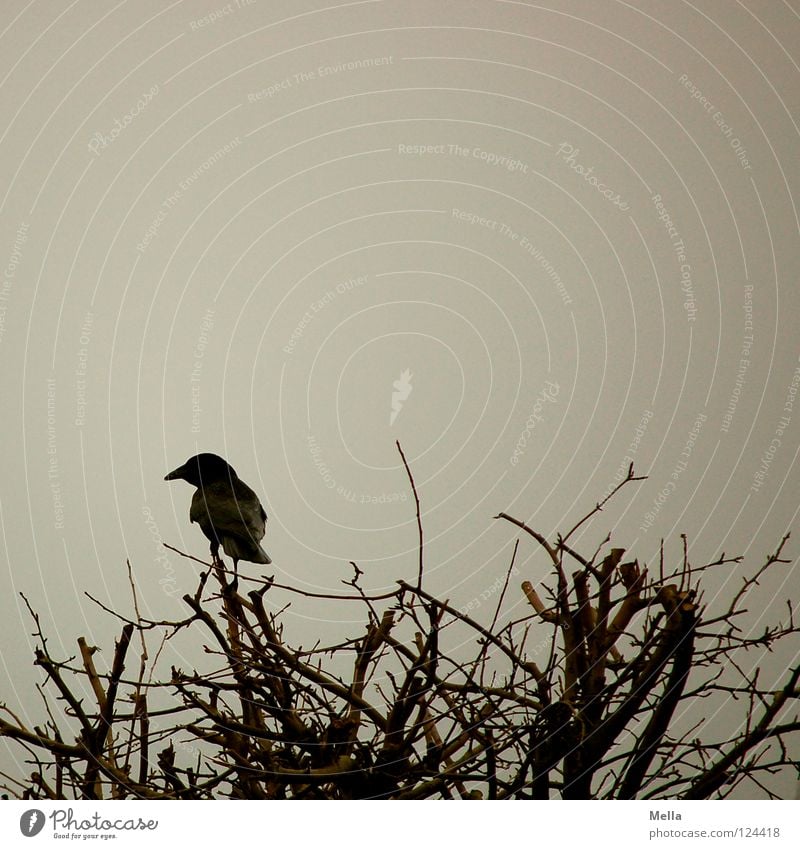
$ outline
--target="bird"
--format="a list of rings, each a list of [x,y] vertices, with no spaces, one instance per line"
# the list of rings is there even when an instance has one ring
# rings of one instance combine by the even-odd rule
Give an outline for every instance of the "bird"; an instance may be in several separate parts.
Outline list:
[[[260,544],[265,534],[267,515],[255,492],[239,478],[235,470],[220,456],[210,453],[201,453],[191,458],[165,476],[164,481],[184,480],[196,487],[191,503],[189,516],[192,523],[196,522],[210,542],[210,549],[213,562],[219,563],[219,548],[221,544],[224,553],[234,560],[234,581],[238,576],[238,560],[261,564],[271,564],[271,559]]]

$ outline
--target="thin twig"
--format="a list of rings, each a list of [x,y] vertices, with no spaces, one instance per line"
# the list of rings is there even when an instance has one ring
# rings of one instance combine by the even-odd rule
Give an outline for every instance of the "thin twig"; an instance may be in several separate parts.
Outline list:
[[[399,452],[408,477],[411,485],[415,503],[419,542],[418,546],[419,564],[418,569],[417,590],[422,588],[423,569],[424,567],[423,558],[423,530],[420,507],[420,503],[414,479],[399,440],[397,440],[396,445]]]

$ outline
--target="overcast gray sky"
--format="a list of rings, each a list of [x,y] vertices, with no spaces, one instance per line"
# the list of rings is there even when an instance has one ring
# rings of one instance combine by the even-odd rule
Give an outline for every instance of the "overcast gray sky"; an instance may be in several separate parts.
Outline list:
[[[72,654],[78,634],[107,647],[118,627],[83,598],[86,588],[120,608],[129,604],[125,558],[133,564],[144,608],[151,616],[184,616],[180,595],[194,587],[192,565],[159,547],[162,540],[204,557],[207,541],[187,519],[191,488],[162,477],[199,450],[221,453],[260,495],[270,517],[265,542],[278,578],[315,591],[336,587],[357,560],[373,590],[416,574],[416,529],[412,499],[394,442],[402,441],[423,501],[429,588],[461,607],[503,576],[515,536],[492,516],[504,509],[549,535],[570,526],[608,491],[631,460],[648,479],[612,504],[580,542],[590,551],[607,531],[643,561],[652,560],[663,535],[676,562],[684,532],[696,563],[725,552],[747,556],[707,597],[731,590],[798,520],[800,427],[798,149],[800,10],[796,2],[555,2],[371,0],[342,4],[283,0],[85,3],[3,1],[0,58],[0,354],[5,433],[0,445],[0,558],[6,586],[0,618],[0,691],[9,704],[33,705],[30,626],[17,594],[24,591],[42,614],[56,653]],[[287,616],[288,630],[306,644],[322,630],[351,636],[353,610],[296,603]],[[794,564],[760,590],[751,626],[778,618],[798,581]],[[519,567],[534,581],[545,575],[546,563],[525,540]],[[520,615],[524,599],[512,591],[503,615]],[[791,652],[769,662],[775,675],[797,658]]]

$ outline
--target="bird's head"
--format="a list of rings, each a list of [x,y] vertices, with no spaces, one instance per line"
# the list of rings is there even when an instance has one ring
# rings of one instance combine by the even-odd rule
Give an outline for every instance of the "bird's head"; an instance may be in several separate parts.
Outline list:
[[[166,481],[182,479],[199,488],[203,484],[212,483],[221,480],[229,480],[237,477],[235,470],[220,456],[209,453],[203,453],[192,457],[184,464],[167,474],[164,479]]]

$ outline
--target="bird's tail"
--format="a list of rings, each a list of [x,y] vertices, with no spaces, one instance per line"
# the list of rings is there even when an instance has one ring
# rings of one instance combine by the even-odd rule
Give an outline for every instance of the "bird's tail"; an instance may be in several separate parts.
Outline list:
[[[226,555],[236,560],[244,560],[250,562],[267,565],[272,563],[271,559],[261,546],[253,540],[242,540],[229,537],[224,537],[222,541],[223,549]]]

